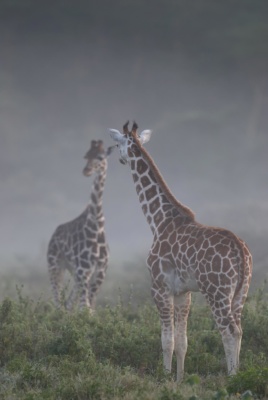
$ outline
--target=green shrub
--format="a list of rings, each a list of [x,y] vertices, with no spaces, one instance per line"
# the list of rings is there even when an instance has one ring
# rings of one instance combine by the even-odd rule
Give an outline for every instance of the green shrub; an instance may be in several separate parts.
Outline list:
[[[89,315],[87,310],[80,312],[74,310],[71,314],[64,310],[57,310],[51,303],[40,300],[36,302],[19,292],[18,301],[6,299],[0,304],[0,398],[4,400],[15,399],[37,399],[62,400],[67,398],[74,399],[87,399],[116,400],[123,399],[134,400],[206,400],[226,398],[226,388],[233,393],[241,392],[244,396],[249,396],[250,391],[256,396],[267,396],[267,389],[265,385],[268,380],[267,371],[268,350],[266,346],[266,324],[267,300],[258,293],[256,297],[252,296],[245,308],[243,319],[244,334],[241,355],[241,371],[235,377],[226,379],[226,364],[221,337],[212,318],[210,310],[205,304],[193,304],[188,327],[189,345],[185,364],[186,377],[181,386],[174,384],[176,360],[174,355],[172,375],[163,370],[160,322],[156,307],[148,303],[142,306],[129,304],[110,307],[99,307],[94,315]],[[259,333],[255,335],[259,340],[254,340],[254,330]],[[187,374],[199,374],[194,377]]]
[[[254,367],[256,368],[251,368],[244,371],[240,371],[235,375],[229,378],[228,385],[228,391],[231,393],[241,393],[245,392],[249,390],[254,394],[258,396],[262,396],[267,399],[268,393],[268,367],[262,368]]]
[[[158,399],[161,400],[184,400],[184,397],[177,391],[173,389],[169,389],[168,387],[164,386],[163,389],[162,389]]]

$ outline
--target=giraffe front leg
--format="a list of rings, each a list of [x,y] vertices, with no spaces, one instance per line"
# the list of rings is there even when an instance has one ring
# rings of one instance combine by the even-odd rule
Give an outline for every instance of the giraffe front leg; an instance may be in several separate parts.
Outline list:
[[[75,281],[74,285],[68,298],[65,303],[65,307],[69,312],[73,307],[74,305],[77,300],[79,292],[79,287],[77,282]]]
[[[80,282],[79,288],[80,298],[79,306],[80,310],[84,309],[85,307],[89,309],[91,313],[91,305],[89,299],[89,295],[88,284],[90,277],[90,275],[88,275],[84,281]]]
[[[96,305],[96,298],[98,293],[105,278],[108,265],[108,256],[106,248],[104,248],[99,252],[106,258],[99,259],[94,274],[89,281],[89,301],[92,309],[94,310]]]
[[[174,297],[174,317],[175,327],[174,331],[175,345],[175,352],[177,360],[177,382],[181,382],[183,378],[184,372],[184,366],[185,358],[187,350],[188,343],[187,336],[187,324],[188,318],[191,302],[191,294],[192,293],[188,292]]]
[[[50,281],[52,287],[52,291],[55,305],[58,308],[62,307],[61,306],[61,300],[60,298],[61,286],[63,278],[64,272],[60,265],[59,264],[54,261],[56,260],[49,259],[48,262],[49,262],[48,269]]]
[[[163,355],[163,361],[164,367],[166,371],[171,372],[172,364],[172,359],[174,348],[174,313],[173,300],[172,296],[167,292],[163,286],[153,283],[152,290],[151,288],[153,298],[158,310],[160,318],[161,326],[161,339]]]
[[[161,339],[163,355],[163,360],[164,368],[169,372],[171,372],[172,366],[172,359],[174,348],[174,327],[173,322],[170,317],[169,321],[166,317],[164,321],[162,318],[162,315],[160,313],[161,325]]]

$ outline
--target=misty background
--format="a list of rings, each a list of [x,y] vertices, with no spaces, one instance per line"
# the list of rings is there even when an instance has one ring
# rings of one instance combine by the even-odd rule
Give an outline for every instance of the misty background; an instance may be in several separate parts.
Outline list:
[[[24,269],[29,265],[46,273],[46,252],[48,241],[57,226],[78,216],[87,205],[93,180],[82,175],[85,164],[84,156],[92,139],[102,139],[106,147],[113,144],[107,128],[121,129],[126,120],[136,120],[141,129],[153,129],[151,141],[146,146],[174,195],[194,211],[199,222],[228,228],[248,242],[254,261],[253,282],[261,283],[268,275],[268,191],[267,178],[268,156],[267,108],[268,102],[268,3],[264,0],[187,1],[173,0],[56,1],[2,0],[0,6],[0,271],[15,268]],[[117,148],[110,157],[104,197],[107,236],[111,252],[109,277],[115,269],[144,262],[152,241],[151,232],[142,213],[128,167],[119,164]]]

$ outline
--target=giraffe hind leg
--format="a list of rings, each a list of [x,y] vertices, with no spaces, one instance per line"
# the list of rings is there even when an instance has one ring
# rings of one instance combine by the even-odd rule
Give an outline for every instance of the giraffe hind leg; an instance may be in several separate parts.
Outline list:
[[[228,325],[225,330],[221,330],[222,339],[224,347],[226,357],[228,373],[230,376],[236,373],[239,366],[239,354],[242,334],[240,329],[237,325],[233,319]]]
[[[219,328],[221,334],[226,358],[227,366],[227,370],[229,375],[233,375],[237,372],[239,365],[239,357],[240,349],[242,334],[241,326],[237,324],[236,319],[235,321],[234,315],[230,308],[225,310],[224,314],[219,317],[215,318]]]
[[[240,340],[237,349],[237,361],[238,363],[237,367],[239,367],[239,361],[241,345],[243,330],[242,332],[241,321],[241,316],[245,301],[247,296],[247,292],[248,292],[247,288],[242,287],[242,289],[237,293],[236,293],[232,302],[232,311],[235,321],[240,332]]]
[[[213,316],[221,335],[225,353],[227,365],[228,374],[230,375],[235,374],[238,368],[239,362],[239,352],[242,334],[241,330],[241,326],[238,325],[235,319],[232,309],[232,305],[227,294],[222,295],[222,297],[217,299],[217,301],[211,296],[207,293],[204,293],[206,298],[210,304]]]

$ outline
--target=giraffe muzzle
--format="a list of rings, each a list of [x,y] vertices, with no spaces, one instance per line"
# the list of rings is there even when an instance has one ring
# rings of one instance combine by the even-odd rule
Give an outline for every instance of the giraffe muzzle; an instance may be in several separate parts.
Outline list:
[[[83,169],[83,175],[87,177],[91,175],[92,171],[92,170],[86,167]]]

